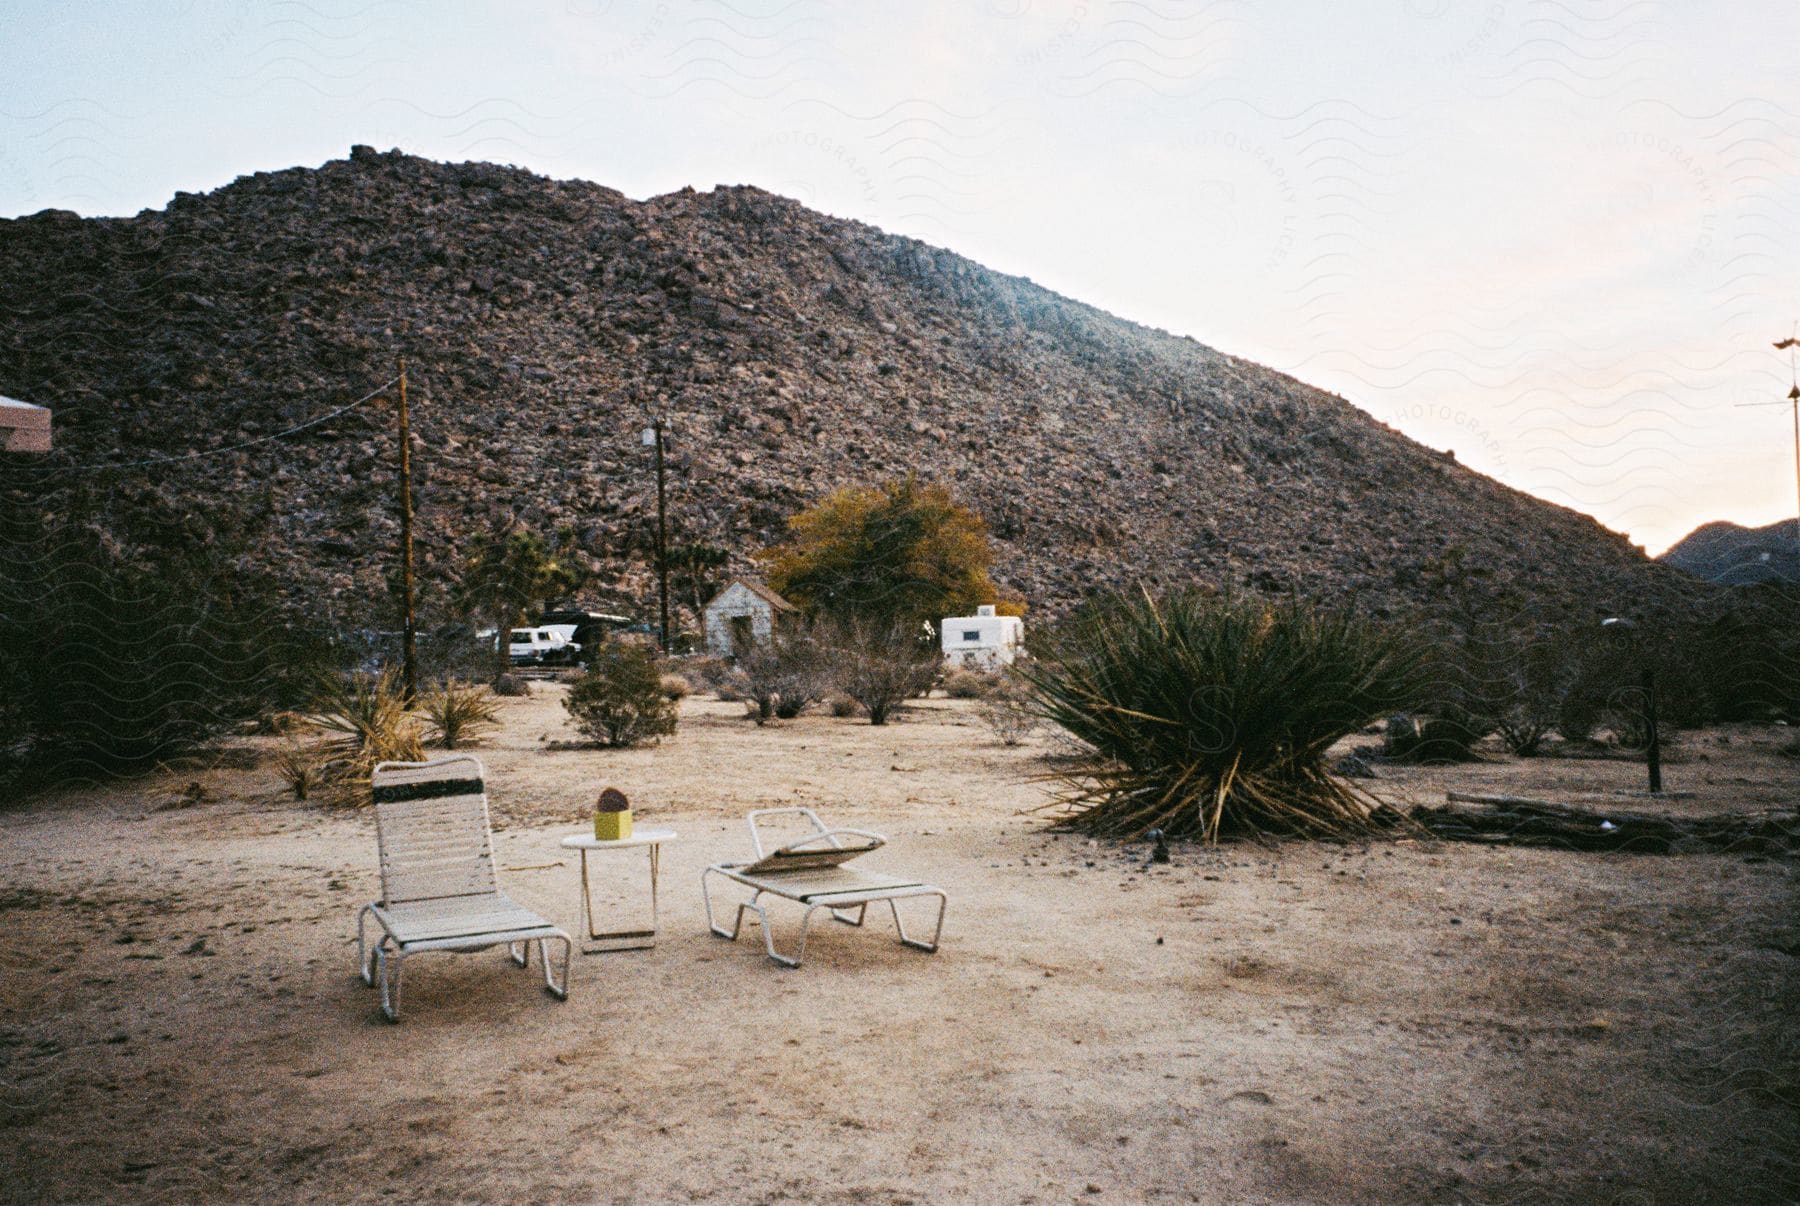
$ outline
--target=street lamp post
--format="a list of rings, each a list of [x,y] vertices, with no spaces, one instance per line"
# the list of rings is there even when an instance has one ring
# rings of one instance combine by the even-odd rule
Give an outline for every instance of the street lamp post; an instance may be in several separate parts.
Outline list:
[[[1655,674],[1651,659],[1644,651],[1640,642],[1633,641],[1640,659],[1640,682],[1644,697],[1643,713],[1647,730],[1647,745],[1646,752],[1649,786],[1651,794],[1659,794],[1662,789],[1660,739]],[[1629,619],[1615,617],[1602,620],[1602,629],[1629,635],[1635,633],[1636,625]]]

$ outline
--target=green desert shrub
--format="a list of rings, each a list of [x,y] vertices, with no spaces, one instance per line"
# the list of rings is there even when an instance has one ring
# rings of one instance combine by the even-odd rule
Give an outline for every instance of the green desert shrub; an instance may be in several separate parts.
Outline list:
[[[1493,722],[1501,740],[1512,753],[1523,758],[1537,755],[1556,724],[1560,703],[1571,687],[1576,665],[1567,636],[1546,632],[1534,632],[1522,624],[1487,626],[1481,648],[1483,673],[1478,695],[1485,716]]]
[[[1213,840],[1225,835],[1257,832],[1343,836],[1375,825],[1377,804],[1327,772],[1324,757],[1331,744],[1384,715],[1414,704],[1425,685],[1420,656],[1411,643],[1362,622],[1305,608],[1181,591],[1156,599],[1147,594],[1111,596],[1097,601],[1041,645],[1035,658],[1015,670],[1029,686],[1035,710],[1079,740],[1082,750],[1064,773],[1059,825],[1100,836],[1135,837],[1150,829]]]
[[[663,689],[659,658],[652,649],[635,643],[609,642],[594,653],[588,669],[570,687],[563,703],[580,732],[609,747],[626,747],[657,740],[675,732],[678,720],[678,706]]]
[[[1585,679],[1578,677],[1558,702],[1554,728],[1564,741],[1574,745],[1583,745],[1589,743],[1601,722],[1606,703],[1605,695],[1596,691],[1593,684]]]
[[[493,730],[499,724],[499,705],[492,691],[485,686],[445,681],[439,687],[421,695],[419,705],[433,733],[434,743],[445,749],[455,749]]]

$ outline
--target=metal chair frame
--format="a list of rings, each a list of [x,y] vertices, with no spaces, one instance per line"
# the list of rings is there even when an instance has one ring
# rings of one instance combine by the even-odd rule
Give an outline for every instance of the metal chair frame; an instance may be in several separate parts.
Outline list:
[[[755,809],[746,818],[758,859],[752,863],[714,864],[702,872],[703,898],[711,934],[735,942],[747,912],[755,914],[761,927],[768,957],[780,966],[793,970],[802,964],[813,913],[826,909],[836,922],[861,928],[869,903],[888,902],[900,943],[932,954],[938,951],[947,907],[947,893],[935,886],[839,867],[837,872],[855,875],[857,885],[834,889],[821,882],[817,868],[768,871],[763,864],[785,857],[803,857],[818,848],[835,851],[848,850],[842,838],[862,838],[867,842],[857,853],[880,847],[886,839],[869,831],[828,828],[810,807]],[[785,955],[776,949],[768,908],[762,901],[765,894],[805,905],[794,955]],[[765,851],[757,825],[760,818],[778,814],[801,814],[810,822],[816,832],[772,851]],[[897,906],[897,900],[933,896],[939,901],[932,938],[927,941],[909,935]],[[730,930],[718,924],[709,878],[715,874],[752,889],[750,899],[739,903]]]
[[[565,1001],[574,943],[568,934],[502,893],[496,878],[482,764],[473,756],[457,755],[425,762],[382,762],[373,773],[383,898],[362,908],[357,919],[358,971],[365,986],[380,986],[382,1014],[398,1023],[404,960],[410,955],[434,951],[474,952],[504,944],[514,965],[529,968],[531,945],[536,945],[548,993]],[[560,974],[554,970],[547,943],[561,942]],[[369,943],[368,921],[372,918],[382,933],[377,941]]]

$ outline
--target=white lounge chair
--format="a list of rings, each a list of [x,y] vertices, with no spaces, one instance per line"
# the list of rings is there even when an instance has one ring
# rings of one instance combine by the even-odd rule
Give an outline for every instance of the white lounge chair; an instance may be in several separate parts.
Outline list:
[[[402,961],[409,955],[428,951],[474,951],[505,943],[514,963],[528,968],[531,943],[536,943],[548,993],[565,1000],[573,944],[569,935],[499,891],[481,762],[465,754],[424,762],[382,762],[372,772],[383,899],[364,907],[358,915],[358,966],[365,985],[380,983],[382,1012],[391,1021],[399,1021]],[[562,942],[560,982],[553,973],[546,942]],[[364,934],[370,917],[382,929],[380,940],[370,947]]]
[[[784,967],[798,968],[804,956],[808,929],[814,911],[828,909],[835,921],[861,927],[868,903],[888,902],[901,943],[928,952],[937,952],[948,898],[942,889],[921,881],[853,868],[844,864],[885,844],[886,838],[864,830],[828,828],[811,808],[791,807],[753,810],[747,819],[756,861],[710,865],[701,877],[709,929],[715,935],[735,942],[747,911],[757,914],[769,958]],[[792,900],[805,906],[796,950],[792,958],[777,952],[763,895]],[[929,942],[912,938],[904,926],[896,901],[921,896],[936,897],[939,902],[933,936]],[[813,833],[765,853],[758,820],[777,814],[800,814],[813,829]],[[708,878],[716,875],[752,889],[751,898],[739,904],[731,930],[721,928],[715,917]]]

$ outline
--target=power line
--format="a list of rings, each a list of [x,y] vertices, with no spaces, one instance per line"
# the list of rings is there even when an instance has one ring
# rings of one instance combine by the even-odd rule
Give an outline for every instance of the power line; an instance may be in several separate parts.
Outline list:
[[[235,444],[173,456],[150,458],[132,462],[114,463],[97,463],[75,466],[34,465],[18,467],[29,471],[47,473],[93,473],[186,463],[242,450],[283,439],[331,421],[379,396],[399,382],[401,378],[397,375],[356,400],[279,432]]]

